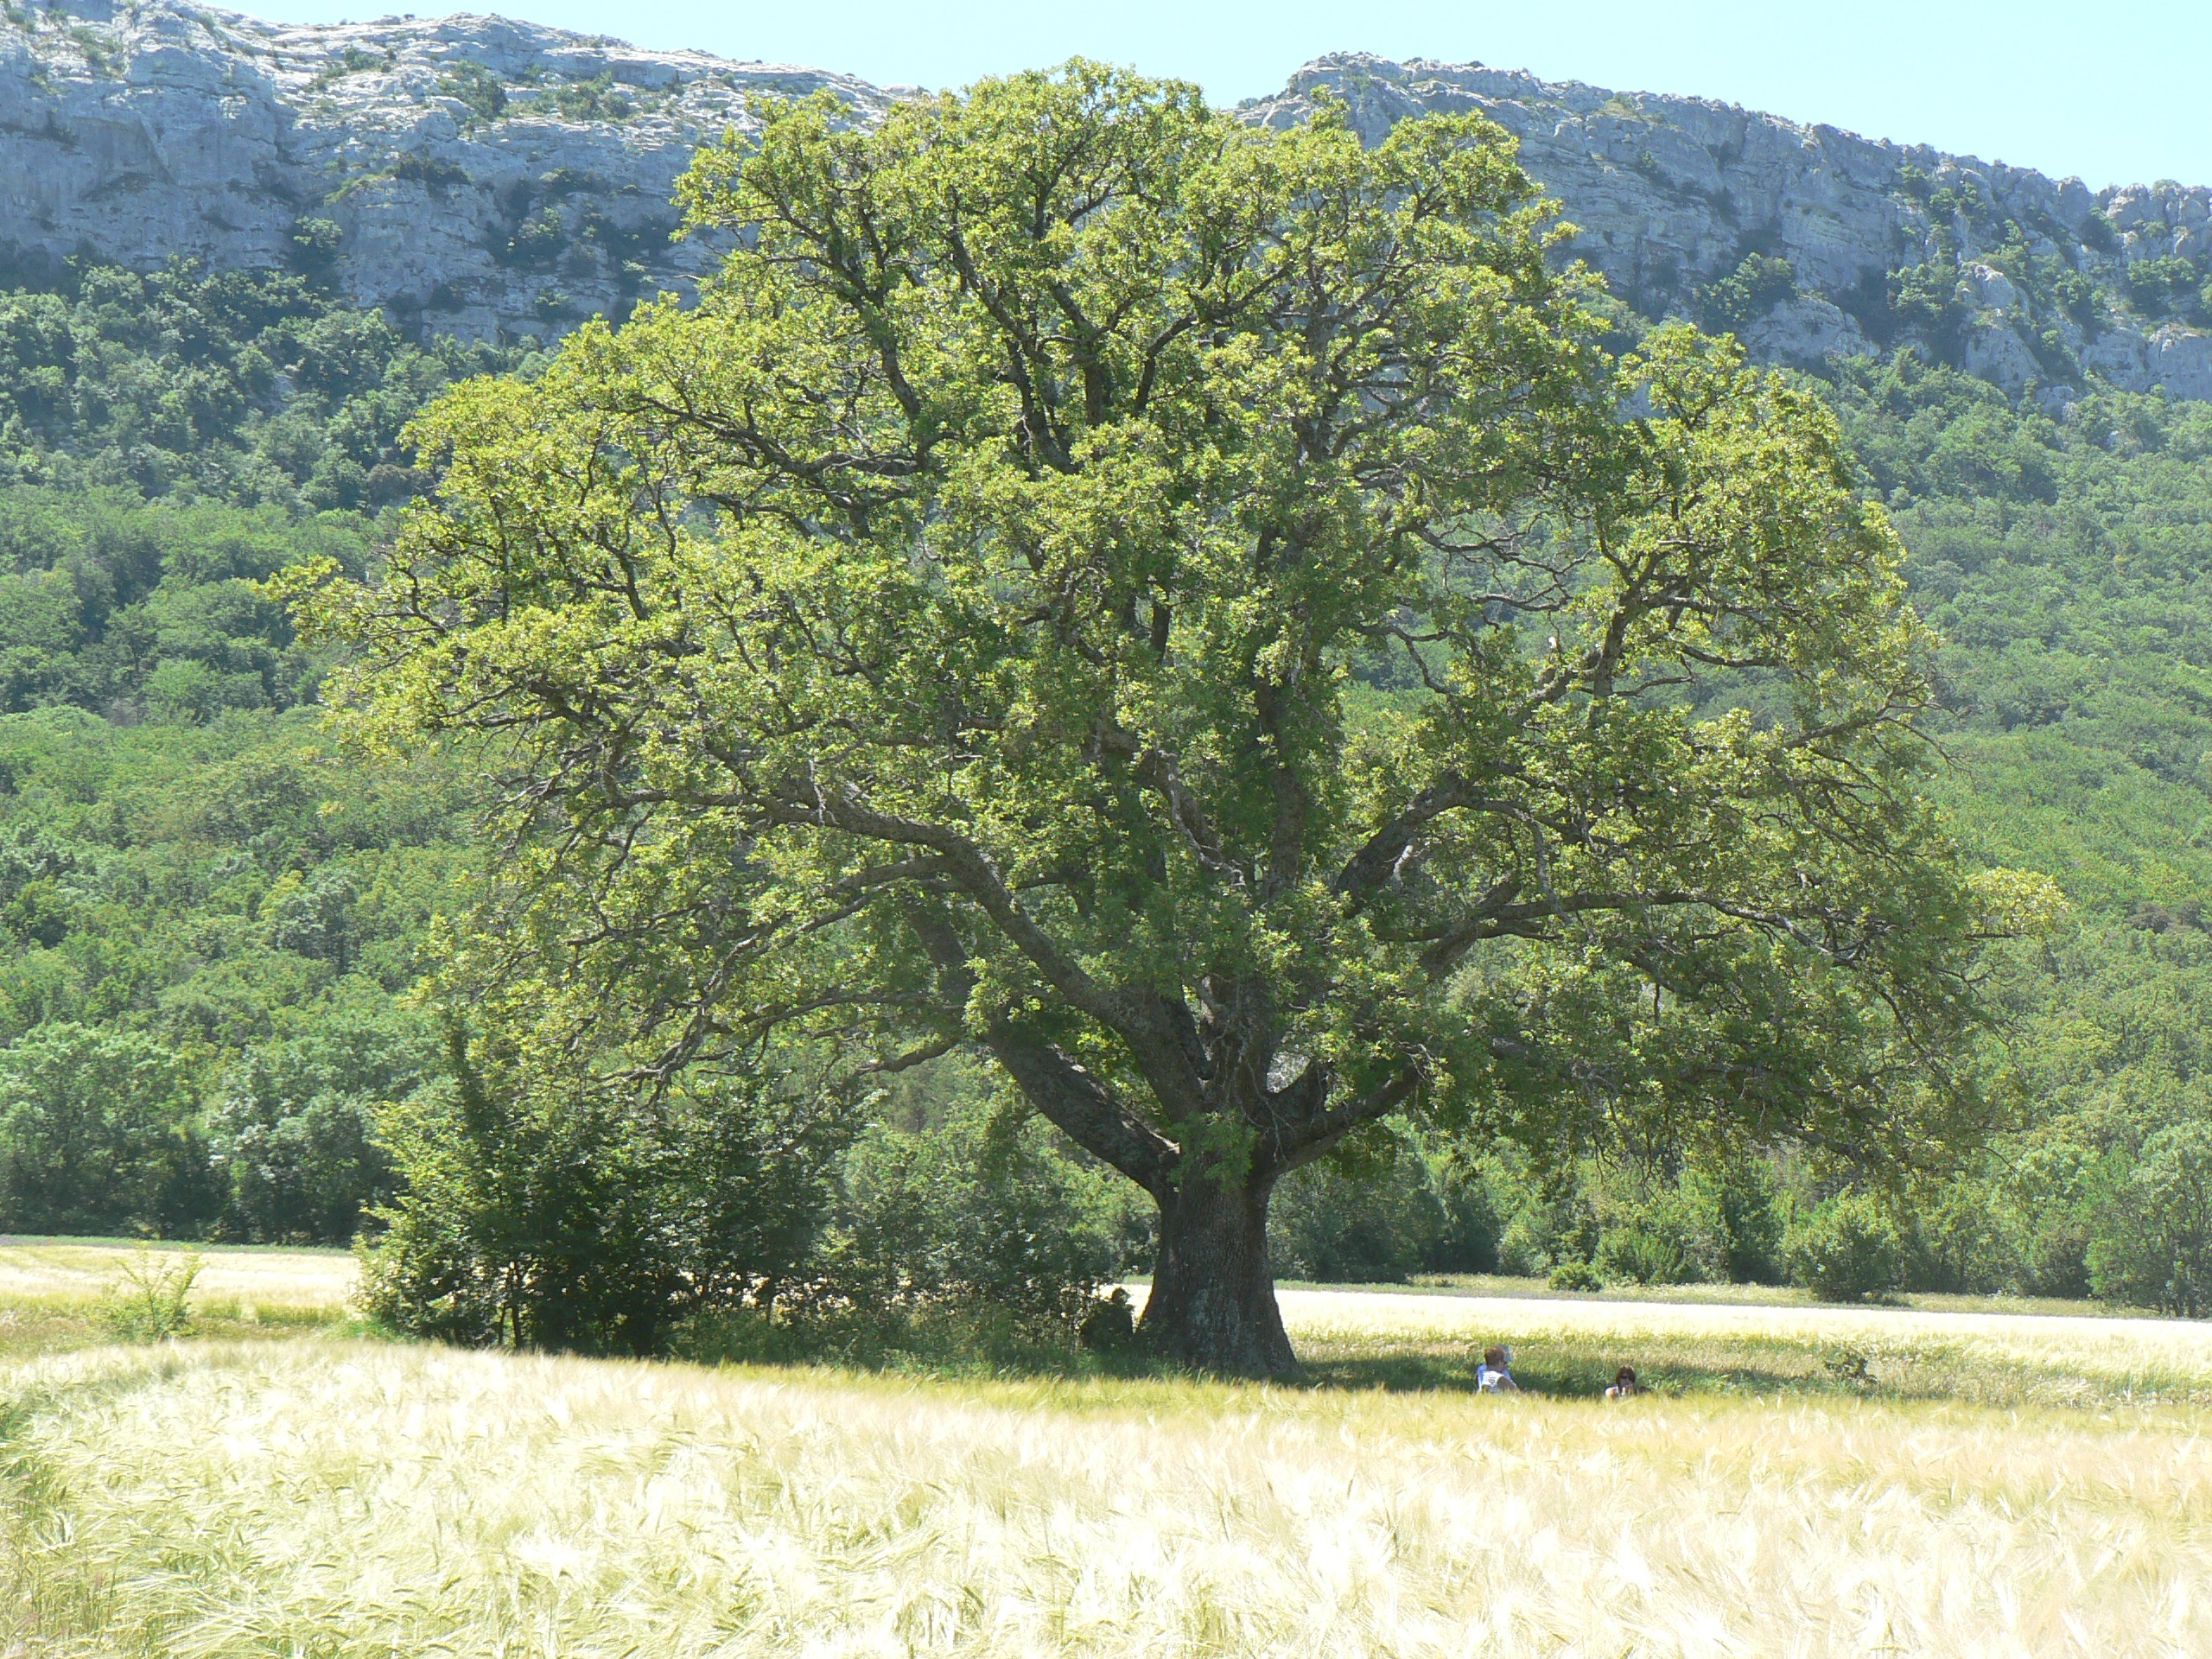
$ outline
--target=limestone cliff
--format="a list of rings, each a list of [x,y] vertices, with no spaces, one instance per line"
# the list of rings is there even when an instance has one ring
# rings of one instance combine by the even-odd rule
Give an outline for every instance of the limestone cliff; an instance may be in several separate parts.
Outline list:
[[[715,257],[713,246],[672,238],[671,185],[696,143],[749,119],[749,97],[830,90],[866,121],[898,92],[824,72],[658,51],[489,16],[291,27],[174,0],[72,0],[67,12],[0,3],[0,261],[32,281],[76,254],[146,269],[181,255],[221,267],[296,266],[423,330],[473,337],[544,338],[595,312],[620,315],[639,295],[684,284]],[[1485,67],[1345,54],[1313,63],[1248,115],[1274,124],[1300,119],[1322,89],[1344,99],[1364,135],[1421,110],[1481,109],[1520,136],[1523,161],[1581,230],[1575,246],[1643,316],[1684,313],[1735,329],[1764,358],[1802,362],[1914,340],[2008,389],[2061,404],[2089,378],[2212,398],[2212,338],[2195,327],[2212,238],[2212,193],[2169,185],[2112,191],[1687,98],[1621,93]]]
[[[2167,183],[2091,192],[2079,181],[1879,141],[1697,99],[1614,92],[1486,67],[1347,54],[1307,65],[1281,96],[1246,107],[1253,118],[1280,124],[1302,119],[1321,93],[1342,99],[1363,136],[1375,140],[1396,119],[1429,111],[1481,111],[1518,136],[1522,162],[1580,230],[1573,246],[1642,315],[1686,312],[1735,328],[1761,356],[1797,361],[1863,353],[1911,337],[2010,391],[2063,401],[2091,372],[2131,391],[2162,385],[2176,397],[2212,398],[2212,338],[2165,312],[2197,309],[2212,247],[2212,191]]]
[[[324,271],[346,296],[429,329],[468,336],[543,336],[596,312],[619,313],[639,294],[683,283],[713,259],[713,249],[672,238],[671,186],[696,144],[747,119],[748,96],[830,90],[864,117],[881,108],[886,94],[848,77],[692,54],[639,51],[617,41],[480,16],[322,27],[292,27],[168,0],[121,5],[73,0],[67,14],[8,6],[0,27],[0,253],[27,277],[75,253],[145,269],[181,255],[219,267],[301,267]]]

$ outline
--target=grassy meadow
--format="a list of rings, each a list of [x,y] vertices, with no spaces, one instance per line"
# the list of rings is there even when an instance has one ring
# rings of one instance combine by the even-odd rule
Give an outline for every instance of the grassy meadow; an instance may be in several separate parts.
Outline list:
[[[1286,1313],[1319,1386],[1259,1387],[1135,1375],[944,1377],[816,1367],[709,1367],[480,1354],[363,1340],[345,1333],[349,1259],[329,1252],[209,1252],[194,1338],[147,1347],[70,1343],[0,1360],[9,1652],[29,1655],[2201,1655],[2212,1648],[2212,1326],[2038,1312],[1821,1307],[1755,1298],[1691,1303],[1442,1291],[1286,1290]],[[0,1244],[0,1301],[61,1319],[131,1257],[127,1246]],[[1465,1392],[1467,1347],[1506,1339],[1530,1393],[1502,1400]],[[1591,1386],[1619,1357],[1639,1363],[1659,1392],[1609,1408]]]
[[[54,1353],[113,1340],[101,1315],[105,1300],[127,1287],[126,1276],[135,1263],[169,1264],[186,1253],[175,1248],[99,1239],[0,1237],[0,1360]],[[200,1249],[189,1304],[194,1333],[202,1337],[263,1339],[352,1325],[347,1302],[355,1281],[355,1264],[349,1252],[217,1246]]]
[[[1812,1304],[1800,1293],[1764,1293],[1674,1302],[1634,1298],[1313,1288],[1284,1290],[1285,1319],[1311,1369],[1332,1382],[1447,1389],[1466,1386],[1469,1353],[1492,1340],[1515,1348],[1515,1373],[1526,1388],[1569,1397],[1598,1394],[1623,1363],[1662,1393],[1737,1395],[1832,1394],[2014,1407],[2107,1408],[2163,1403],[2212,1407],[2212,1323],[2099,1315],[2072,1311],[2084,1305],[1958,1298],[1924,1299],[1953,1306],[1842,1307]]]

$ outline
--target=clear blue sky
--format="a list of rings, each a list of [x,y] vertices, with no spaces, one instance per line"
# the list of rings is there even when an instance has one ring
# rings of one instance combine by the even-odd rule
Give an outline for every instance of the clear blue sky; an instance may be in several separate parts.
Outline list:
[[[417,11],[505,9],[532,20],[666,48],[677,47],[842,70],[872,80],[938,86],[1081,54],[1198,80],[1219,103],[1274,91],[1300,62],[1337,48],[1486,63],[1608,86],[1713,97],[1810,121],[2082,177],[2093,186],[2165,178],[2212,185],[2212,0],[1986,0],[1973,5],[1932,0],[1856,0],[1856,3],[1670,0],[1104,0],[1088,4],[940,3],[925,0],[479,0],[452,9],[416,0]],[[300,22],[368,19],[383,8],[369,0],[229,0],[262,15]]]

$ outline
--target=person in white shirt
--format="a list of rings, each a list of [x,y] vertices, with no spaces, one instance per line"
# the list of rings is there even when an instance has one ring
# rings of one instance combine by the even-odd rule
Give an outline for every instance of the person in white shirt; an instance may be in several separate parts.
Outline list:
[[[1605,1390],[1605,1398],[1609,1402],[1633,1397],[1643,1392],[1633,1367],[1624,1365],[1619,1368],[1613,1383]]]
[[[1494,1345],[1485,1349],[1481,1363],[1477,1367],[1476,1376],[1478,1390],[1484,1392],[1519,1392],[1518,1386],[1510,1373],[1510,1350],[1502,1345]]]

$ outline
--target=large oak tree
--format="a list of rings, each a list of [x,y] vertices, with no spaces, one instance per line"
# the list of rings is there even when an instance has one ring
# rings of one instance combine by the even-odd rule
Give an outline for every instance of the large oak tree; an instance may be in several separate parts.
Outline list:
[[[1160,1252],[1141,1334],[1157,1351],[1239,1372],[1294,1370],[1266,1260],[1268,1193],[1286,1172],[1351,1148],[1392,1115],[1576,1143],[1609,1131],[1729,1143],[1793,1137],[1845,1157],[1910,1160],[1972,1129],[1955,1053],[1973,1021],[1972,951],[2006,899],[1965,876],[1914,785],[1922,644],[1884,515],[1857,495],[1819,404],[1685,329],[1661,330],[1618,361],[1602,350],[1599,300],[1499,129],[1475,115],[1407,121],[1371,149],[1336,118],[1268,132],[1208,109],[1198,92],[1078,64],[899,106],[864,131],[825,100],[776,108],[758,136],[702,150],[683,185],[693,222],[741,228],[741,245],[698,301],[582,330],[537,378],[472,383],[423,416],[414,435],[442,480],[375,584],[302,583],[323,627],[358,645],[347,692],[387,732],[492,734],[509,785],[499,895],[475,923],[486,996],[649,1080],[802,1036],[884,1069],[971,1045],[1041,1114],[1158,1201]]]

